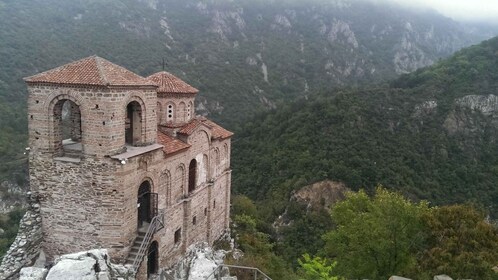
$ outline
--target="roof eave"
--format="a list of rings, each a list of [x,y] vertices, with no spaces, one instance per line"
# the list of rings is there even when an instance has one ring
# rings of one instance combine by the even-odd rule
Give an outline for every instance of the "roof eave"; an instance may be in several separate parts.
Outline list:
[[[137,84],[139,85],[131,84],[125,84],[121,85],[117,84],[108,84],[106,85],[102,84],[80,83],[61,83],[57,82],[41,81],[37,81],[27,80],[26,78],[22,80],[24,80],[26,84],[31,85],[48,85],[57,86],[78,87],[89,87],[110,88],[131,88],[156,89],[157,87],[156,85],[144,84],[143,85]]]

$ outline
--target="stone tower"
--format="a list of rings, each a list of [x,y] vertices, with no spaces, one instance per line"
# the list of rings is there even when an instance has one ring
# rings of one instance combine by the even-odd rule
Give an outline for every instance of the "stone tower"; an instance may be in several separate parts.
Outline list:
[[[49,257],[95,248],[107,248],[114,261],[138,263],[140,270],[149,274],[157,272],[157,268],[170,266],[183,255],[188,245],[200,241],[212,242],[221,236],[228,227],[231,171],[229,166],[231,133],[206,118],[194,116],[194,100],[197,90],[169,73],[161,72],[145,78],[97,56],[91,56],[25,79],[28,86],[29,145],[31,149],[29,160],[30,183],[32,191],[38,195],[42,220],[43,241],[42,248]],[[153,231],[151,240],[141,241],[146,231]],[[140,246],[148,249],[142,256],[136,252]]]

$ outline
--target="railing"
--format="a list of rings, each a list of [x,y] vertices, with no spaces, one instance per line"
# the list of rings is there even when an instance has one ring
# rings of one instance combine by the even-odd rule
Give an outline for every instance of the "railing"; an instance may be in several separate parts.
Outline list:
[[[164,216],[165,215],[161,214],[153,217],[145,235],[144,239],[141,244],[138,252],[134,260],[133,265],[132,264],[134,274],[136,274],[144,257],[146,253],[146,251],[152,238],[152,237],[156,232],[164,227]]]
[[[221,264],[208,276],[204,279],[207,280],[213,279],[218,280],[220,280],[222,276],[221,273],[223,268],[232,268],[244,270],[252,272],[253,276],[254,276],[254,280],[260,279],[267,280],[272,280],[272,279],[260,270],[258,268],[242,266],[232,265]]]

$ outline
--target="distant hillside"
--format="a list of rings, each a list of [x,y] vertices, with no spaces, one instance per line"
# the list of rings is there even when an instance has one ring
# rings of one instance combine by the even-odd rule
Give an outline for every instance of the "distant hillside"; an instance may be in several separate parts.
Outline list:
[[[199,113],[206,114],[230,128],[236,128],[242,120],[258,112],[277,107],[282,102],[313,93],[321,89],[345,85],[378,82],[432,63],[463,47],[490,37],[493,31],[488,29],[464,26],[433,12],[408,10],[397,6],[389,6],[362,1],[325,0],[299,1],[264,1],[242,0],[238,1],[116,0],[95,1],[91,0],[26,0],[10,1],[0,0],[0,111],[3,117],[0,121],[0,159],[4,163],[0,168],[0,180],[7,172],[21,180],[24,173],[19,169],[26,137],[25,101],[27,89],[20,78],[90,55],[97,54],[143,75],[161,70],[162,60],[166,61],[165,68],[201,90],[196,108]]]
[[[422,69],[394,80],[390,86],[366,87],[327,92],[256,117],[237,131],[233,154],[233,185],[235,193],[243,193],[258,201],[263,200],[267,197],[281,197],[272,204],[278,212],[286,205],[285,194],[308,183],[325,179],[345,182],[348,187],[354,189],[365,188],[370,191],[378,184],[399,190],[416,199],[426,199],[437,204],[472,202],[476,203],[496,216],[498,212],[498,98],[498,37],[463,50],[431,67]]]

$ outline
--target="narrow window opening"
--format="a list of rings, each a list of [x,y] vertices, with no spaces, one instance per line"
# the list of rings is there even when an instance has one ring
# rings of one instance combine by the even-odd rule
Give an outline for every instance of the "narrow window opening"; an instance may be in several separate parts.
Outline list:
[[[170,103],[167,107],[167,121],[169,122],[173,121],[174,112],[173,107],[173,105],[171,104]]]
[[[214,200],[213,203],[213,208],[216,208],[216,200]]]
[[[204,214],[206,217],[208,212],[207,208],[204,208]]]
[[[194,191],[196,186],[196,175],[197,163],[195,159],[192,159],[189,165],[189,177],[188,192],[190,193]]]
[[[195,225],[196,225],[197,220],[196,222],[196,216],[194,216],[192,220],[192,224]]]
[[[131,101],[127,106],[127,113],[125,123],[125,138],[126,144],[132,145],[136,145],[140,144],[142,129],[142,112],[140,104],[135,101]]]
[[[180,228],[176,230],[174,234],[174,243],[177,244],[181,241],[181,228]]]

